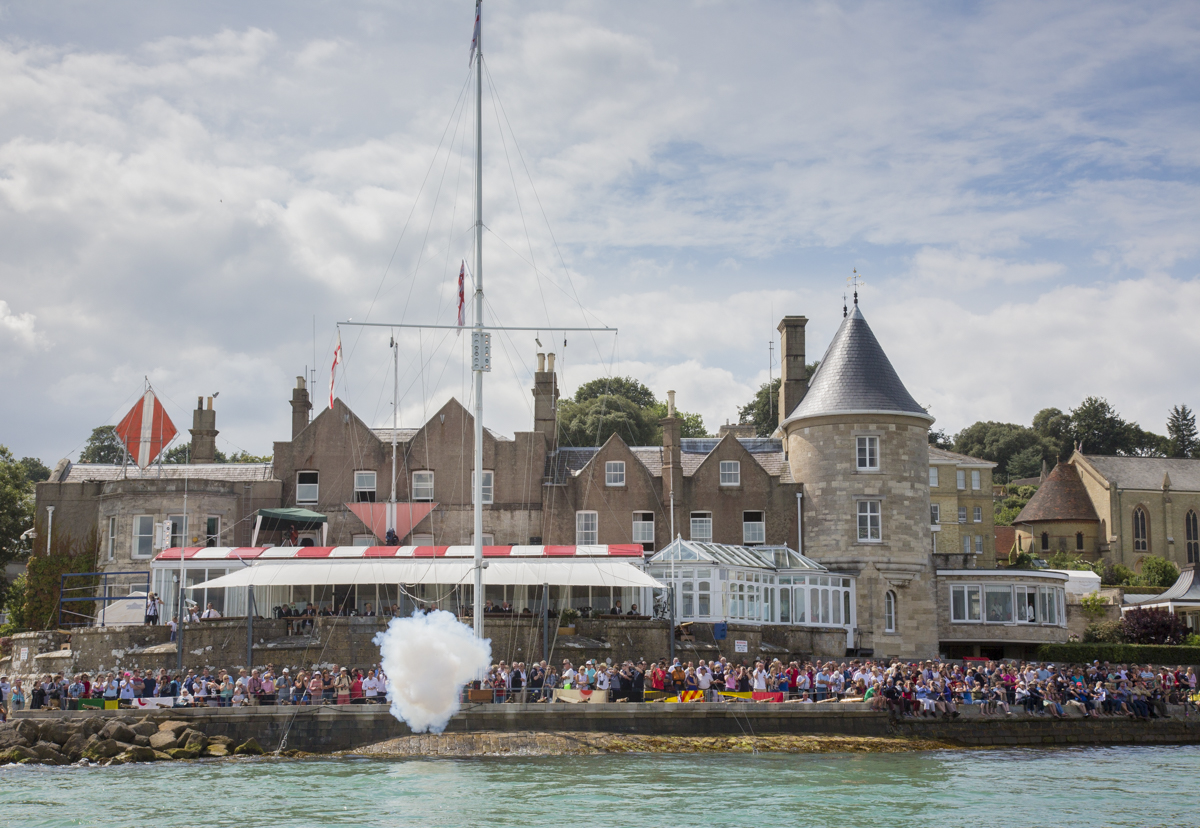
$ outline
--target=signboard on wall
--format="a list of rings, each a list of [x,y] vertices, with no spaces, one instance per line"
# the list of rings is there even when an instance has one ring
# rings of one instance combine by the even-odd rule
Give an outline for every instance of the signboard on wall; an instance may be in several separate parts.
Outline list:
[[[29,654],[28,647],[22,647],[20,650],[20,660],[24,661],[28,660]]]
[[[735,640],[735,649],[734,647],[736,653],[748,653],[748,642],[744,640]]]

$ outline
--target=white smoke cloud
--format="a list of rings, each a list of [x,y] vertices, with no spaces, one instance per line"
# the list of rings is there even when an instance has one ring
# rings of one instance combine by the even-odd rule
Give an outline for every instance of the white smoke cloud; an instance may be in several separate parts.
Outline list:
[[[477,639],[470,628],[461,623],[450,612],[437,611],[427,614],[393,619],[386,630],[375,636],[374,641],[381,649],[381,665],[387,676],[387,696],[392,714],[409,725],[414,732],[442,732],[453,715],[460,709],[459,694],[462,686],[483,673],[491,664],[491,641]]]

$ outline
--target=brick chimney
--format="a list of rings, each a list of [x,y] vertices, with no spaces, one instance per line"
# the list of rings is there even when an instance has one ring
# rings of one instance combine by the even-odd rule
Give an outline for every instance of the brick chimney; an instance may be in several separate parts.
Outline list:
[[[778,422],[782,423],[801,401],[807,390],[807,375],[805,357],[805,327],[808,319],[803,316],[785,316],[778,326],[781,337],[781,382],[778,397]]]
[[[190,456],[190,462],[194,464],[211,464],[215,462],[216,452],[216,437],[219,432],[215,426],[215,414],[212,397],[207,397],[207,408],[205,404],[205,398],[198,397],[197,409],[193,413],[193,426],[190,430],[191,437]]]
[[[533,389],[535,422],[534,429],[545,436],[547,452],[552,452],[557,448],[556,415],[559,394],[555,369],[555,354],[537,353],[537,368],[534,379],[535,384]]]
[[[670,511],[672,500],[672,492],[674,492],[674,507],[677,514],[683,507],[683,475],[681,457],[681,424],[676,414],[675,391],[671,390],[667,392],[668,402],[667,417],[659,421],[663,429],[663,505]],[[681,523],[675,514],[676,533],[680,532]]]
[[[300,376],[297,380],[291,401],[292,413],[292,439],[294,440],[309,423],[309,414],[312,408],[304,377]]]

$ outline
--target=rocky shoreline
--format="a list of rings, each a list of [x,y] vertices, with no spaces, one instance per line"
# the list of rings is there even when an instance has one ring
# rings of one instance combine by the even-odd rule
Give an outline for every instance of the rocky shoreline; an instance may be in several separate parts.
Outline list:
[[[380,758],[400,757],[547,756],[649,753],[777,753],[800,754],[836,753],[893,753],[962,748],[957,745],[925,739],[846,736],[774,735],[720,736],[658,736],[588,732],[526,732],[445,733],[405,736],[354,750],[342,751],[337,755]]]
[[[17,764],[69,765],[82,762],[106,765],[248,755],[261,755],[265,752],[253,737],[236,746],[229,737],[217,736],[209,737],[186,721],[153,721],[148,717],[137,720],[96,716],[82,719],[22,719],[0,727],[0,765]]]

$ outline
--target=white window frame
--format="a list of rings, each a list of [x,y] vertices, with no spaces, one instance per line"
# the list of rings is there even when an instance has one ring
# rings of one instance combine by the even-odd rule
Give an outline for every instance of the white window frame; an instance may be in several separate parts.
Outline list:
[[[937,466],[929,466],[929,485],[931,488],[935,487],[939,487],[939,471]]]
[[[605,485],[609,487],[624,487],[626,484],[626,466],[625,461],[605,461]]]
[[[490,470],[483,470],[482,495],[482,505],[494,505],[494,471]],[[474,493],[475,473],[472,469],[472,486],[471,493],[472,503],[474,498]]]
[[[895,633],[897,628],[897,597],[895,592],[889,589],[885,591],[884,610],[884,633]]]
[[[296,480],[296,504],[315,504],[319,502],[319,472],[315,470],[298,470]],[[316,482],[307,483],[302,482],[302,475],[316,475]]]
[[[972,516],[974,523],[982,523],[983,519],[981,506],[974,506]]]
[[[153,515],[135,515],[133,519],[131,535],[131,557],[135,559],[147,559],[154,557],[154,547],[156,523]],[[143,544],[147,551],[139,554],[139,548]],[[139,532],[141,528],[149,531]]]
[[[857,502],[856,511],[857,539],[859,543],[882,543],[882,502],[878,500],[869,500],[865,499]]]
[[[962,469],[956,469],[956,485],[958,490],[966,490],[966,471]]]
[[[982,622],[983,606],[983,591],[981,585],[975,584],[956,584],[951,586],[951,593],[950,610],[952,623],[969,623],[974,624]],[[958,615],[956,604],[956,595],[961,595],[963,615]],[[976,617],[971,617],[972,613],[971,597],[973,593],[976,600],[974,608]]]
[[[720,486],[740,486],[740,461],[732,461],[724,460],[719,462],[719,482]]]
[[[699,542],[712,543],[712,512],[695,511],[690,513],[689,539],[693,541]]]
[[[981,472],[978,470],[971,470],[971,489],[977,491],[981,489]]]
[[[632,522],[632,542],[640,544],[655,544],[655,525],[654,512],[634,511]]]
[[[958,506],[958,524],[967,524],[967,506]]]
[[[377,472],[368,470],[355,470],[353,479],[354,485],[353,502],[377,502]],[[371,497],[360,499],[360,493],[365,494],[369,492]],[[366,484],[369,478],[369,486]]]
[[[107,561],[111,562],[115,560],[115,551],[117,540],[117,516],[110,516],[108,520],[107,549]]]
[[[931,526],[940,526],[940,504],[935,503],[931,503],[930,510],[930,520]]]
[[[419,470],[412,473],[411,491],[413,501],[427,502],[434,500],[435,490],[435,473],[431,470]]]
[[[765,511],[743,511],[743,545],[749,546],[754,545],[765,545]],[[747,515],[759,515],[762,519],[758,521],[751,521],[747,520]]]
[[[598,511],[576,511],[576,546],[598,545]]]
[[[963,533],[962,538],[962,551],[964,555],[971,555],[971,536]]]
[[[990,585],[984,584],[983,595],[984,600],[983,607],[984,623],[995,624],[1012,625],[1016,624],[1015,599],[1011,585]],[[1008,604],[1009,610],[1009,618],[993,621],[988,616],[988,604],[987,599],[989,594],[1003,595],[1001,594],[1008,593],[1009,600]]]
[[[189,535],[186,517],[183,515],[169,515],[168,518],[171,524],[170,538],[164,538],[164,548],[183,548],[188,545]]]
[[[983,551],[983,546],[984,536],[978,535],[974,537],[974,551],[976,555],[982,555],[984,550]]]
[[[856,447],[855,466],[858,471],[878,471],[880,467],[879,449],[880,445],[880,437],[873,435],[856,436]]]

